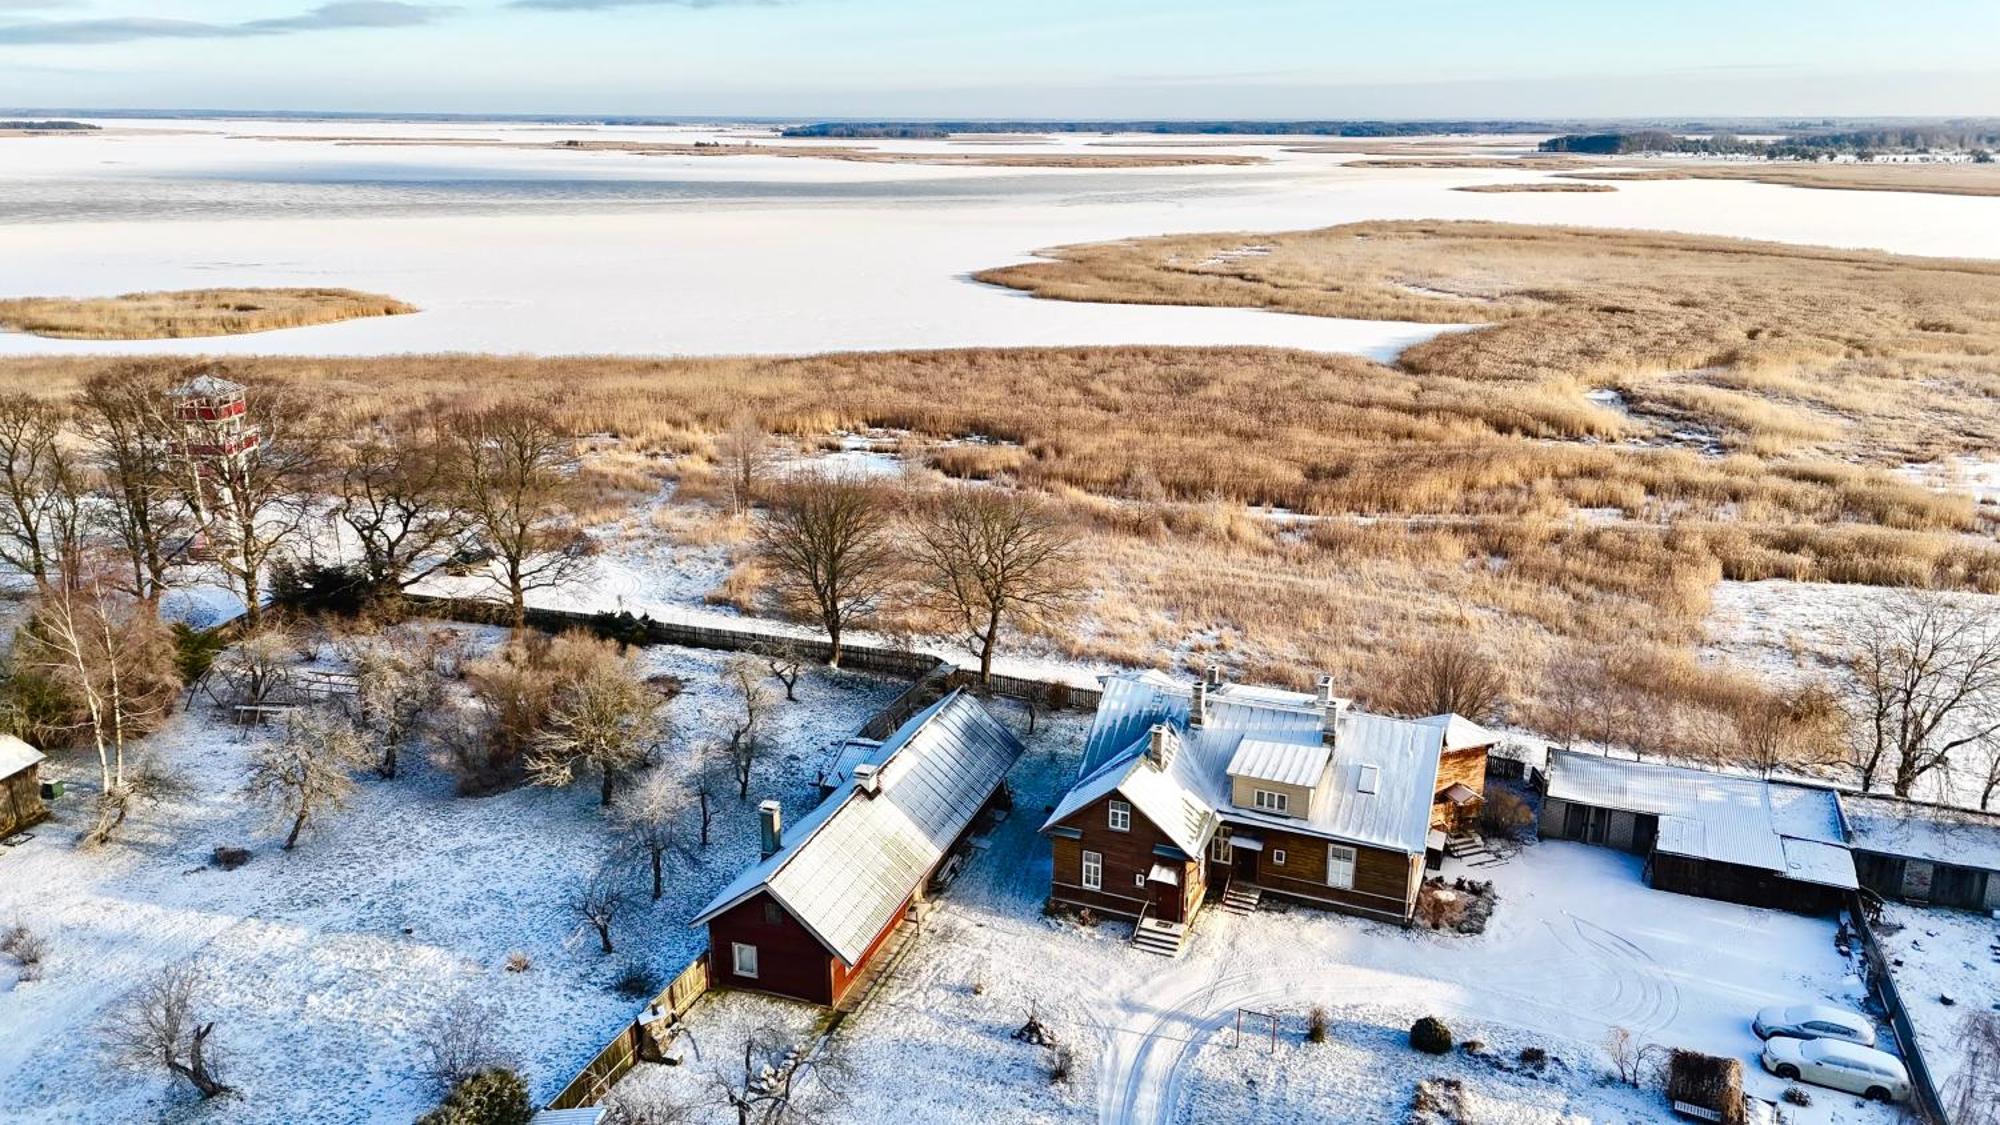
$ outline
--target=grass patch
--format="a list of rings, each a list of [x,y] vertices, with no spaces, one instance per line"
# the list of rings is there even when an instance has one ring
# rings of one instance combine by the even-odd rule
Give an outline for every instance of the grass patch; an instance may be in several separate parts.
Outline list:
[[[253,288],[142,292],[102,298],[27,298],[0,300],[0,329],[60,339],[117,340],[226,336],[336,322],[356,318],[414,313],[417,309],[393,298],[343,289],[295,288]]]

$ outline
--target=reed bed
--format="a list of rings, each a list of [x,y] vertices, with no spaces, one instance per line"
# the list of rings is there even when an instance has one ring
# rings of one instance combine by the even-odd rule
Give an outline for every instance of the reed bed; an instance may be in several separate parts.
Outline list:
[[[25,298],[0,300],[0,329],[52,338],[102,340],[129,340],[227,336],[329,323],[364,317],[400,315],[417,311],[414,307],[389,297],[343,289],[295,288],[256,288],[141,292],[101,298]]]

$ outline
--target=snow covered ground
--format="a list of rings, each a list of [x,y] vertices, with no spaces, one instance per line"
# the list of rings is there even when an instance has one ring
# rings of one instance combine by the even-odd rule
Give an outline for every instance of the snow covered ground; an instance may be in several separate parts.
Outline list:
[[[1947,1091],[1962,1062],[1963,1024],[1969,1014],[2000,1012],[2000,919],[1967,911],[1888,902],[1883,909],[1884,925],[1877,935],[1891,961],[1891,971],[1936,1082]]]
[[[526,788],[483,799],[455,798],[444,774],[406,754],[406,773],[395,781],[364,780],[351,808],[289,852],[241,795],[246,738],[197,707],[148,741],[154,753],[190,786],[185,796],[140,810],[121,841],[89,853],[73,845],[93,769],[75,755],[58,755],[43,776],[68,777],[73,790],[27,844],[0,850],[0,921],[24,923],[49,941],[43,979],[23,982],[0,967],[0,1122],[83,1122],[156,1120],[293,1123],[408,1121],[437,1097],[415,1071],[431,1016],[462,993],[491,1006],[494,1028],[542,1098],[550,1097],[636,1010],[611,987],[628,965],[645,965],[666,980],[699,951],[705,938],[685,921],[755,854],[755,800],[775,795],[795,817],[815,801],[816,750],[855,729],[905,686],[875,677],[810,671],[798,684],[800,700],[773,712],[773,752],[760,764],[749,802],[724,799],[710,846],[676,875],[664,901],[649,902],[640,873],[631,875],[636,906],[616,925],[619,954],[604,957],[561,904],[569,885],[602,861],[613,840],[589,783],[567,790]],[[199,967],[237,1096],[197,1107],[162,1076],[117,1070],[101,1050],[102,1032],[132,988],[158,969],[185,961]],[[687,685],[671,711],[678,730],[669,754],[711,734],[736,704],[720,685],[721,654],[657,648],[642,653],[649,671],[676,675]],[[253,861],[234,872],[209,867],[209,851],[219,843],[253,848]],[[517,950],[532,962],[524,973],[505,969]]]
[[[1189,1122],[1403,1120],[1418,1078],[1460,1076],[1481,1098],[1481,1121],[1667,1120],[1657,1096],[1606,1084],[1602,1045],[1611,1026],[1627,1027],[1641,1040],[1741,1056],[1751,1091],[1774,1099],[1785,1086],[1757,1068],[1749,1018],[1763,1004],[1820,999],[1855,1005],[1863,992],[1854,966],[1834,948],[1832,922],[1650,891],[1641,881],[1636,857],[1562,842],[1532,846],[1504,865],[1470,873],[1496,880],[1501,898],[1491,929],[1477,938],[1414,932],[1303,908],[1267,908],[1249,917],[1206,912],[1181,960],[1167,961],[1127,945],[1128,925],[1109,921],[1090,928],[1040,914],[1049,874],[1049,849],[1035,832],[1040,816],[1070,779],[1084,727],[1081,717],[1067,717],[1038,734],[1012,777],[1017,810],[936,908],[902,967],[836,1035],[849,1075],[835,1120]],[[1442,1061],[1416,1055],[1405,1042],[1410,1020],[1435,1013],[1506,1061],[1533,1045],[1560,1059],[1538,1078],[1461,1055]],[[768,1016],[767,1001],[729,992],[710,998],[689,1017],[707,1058]],[[702,1103],[703,1069],[644,1066],[620,1095]],[[1075,1072],[1066,1085],[1047,1080],[1044,1051],[1010,1037],[1034,1013],[1075,1051]],[[1827,1091],[1814,1091],[1813,1108],[1793,1111],[1795,1122],[1889,1122],[1891,1113]],[[1278,1052],[1248,1029],[1240,1047],[1233,1030],[1239,1007],[1281,1015]],[[1332,1043],[1302,1043],[1303,1015],[1315,1003],[1332,1012]]]
[[[340,285],[384,292],[418,305],[421,313],[223,339],[105,343],[0,335],[0,353],[153,352],[356,354],[446,351],[665,354],[720,354],[996,345],[1262,344],[1387,356],[1438,331],[1436,326],[1332,320],[1243,310],[1067,304],[978,285],[968,275],[1065,243],[1186,231],[1291,229],[1373,218],[1470,218],[1677,230],[1940,255],[2000,257],[2000,199],[1816,190],[1720,181],[1626,182],[1614,193],[1466,193],[1451,188],[1547,175],[1509,170],[1343,168],[1362,154],[1293,152],[1269,143],[1192,150],[1144,137],[1112,149],[1082,136],[1000,147],[883,140],[866,146],[908,152],[1250,153],[1270,161],[1262,166],[1104,169],[940,167],[755,156],[707,157],[452,146],[353,146],[281,137],[375,135],[553,140],[742,140],[740,131],[296,122],[118,122],[101,134],[10,140],[0,175],[0,295],[87,295],[217,285]]]

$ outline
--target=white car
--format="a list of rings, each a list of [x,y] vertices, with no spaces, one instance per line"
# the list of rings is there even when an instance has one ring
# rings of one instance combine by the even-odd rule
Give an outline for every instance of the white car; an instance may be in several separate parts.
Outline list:
[[[1800,1039],[1837,1039],[1872,1048],[1877,1041],[1873,1023],[1861,1015],[1825,1004],[1801,1004],[1767,1007],[1759,1011],[1753,1021],[1753,1031],[1761,1039],[1783,1036]]]
[[[1766,1042],[1761,1058],[1764,1068],[1779,1077],[1841,1090],[1874,1100],[1889,1102],[1906,1100],[1910,1089],[1908,1075],[1901,1061],[1885,1052],[1835,1039],[1804,1040],[1777,1035]]]

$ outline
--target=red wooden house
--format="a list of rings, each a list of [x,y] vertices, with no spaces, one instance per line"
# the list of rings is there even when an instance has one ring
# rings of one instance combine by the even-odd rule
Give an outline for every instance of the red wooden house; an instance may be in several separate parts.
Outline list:
[[[971,695],[956,690],[911,719],[852,768],[848,779],[790,830],[784,829],[777,801],[761,805],[764,858],[719,893],[690,924],[708,926],[713,984],[757,990],[830,1006],[841,1004],[865,977],[934,872],[958,842],[1023,751],[1020,742]]]

